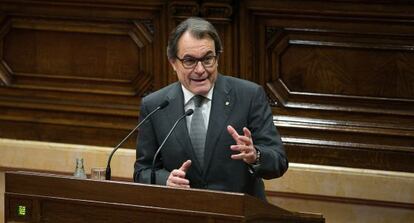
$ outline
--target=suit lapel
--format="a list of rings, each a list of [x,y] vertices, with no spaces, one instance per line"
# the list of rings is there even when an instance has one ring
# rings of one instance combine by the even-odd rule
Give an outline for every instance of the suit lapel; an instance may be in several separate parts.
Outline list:
[[[168,128],[171,128],[180,116],[181,117],[184,113],[184,106],[183,94],[181,89],[181,85],[177,82],[176,86],[170,91],[168,95],[169,105],[167,108],[167,112],[168,120],[169,123]],[[180,144],[181,144],[182,148],[191,148],[191,142],[189,137],[185,117],[183,121],[182,119],[178,124],[176,128],[173,133],[173,135]]]
[[[225,78],[219,75],[216,82],[214,89],[211,108],[209,122],[206,139],[205,152],[205,161],[204,159],[205,167],[204,174],[208,172],[212,156],[217,146],[218,141],[221,134],[227,134],[226,125],[227,121],[229,117],[230,113],[234,107],[235,97],[231,91],[231,87],[227,82]]]

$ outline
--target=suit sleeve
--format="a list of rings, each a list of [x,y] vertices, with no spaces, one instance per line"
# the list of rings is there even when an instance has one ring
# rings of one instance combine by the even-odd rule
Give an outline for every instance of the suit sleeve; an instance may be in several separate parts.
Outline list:
[[[288,162],[280,136],[273,122],[273,116],[265,93],[262,87],[258,87],[254,98],[251,103],[249,115],[249,124],[248,128],[251,130],[254,147],[259,150],[261,154],[259,165],[254,165],[253,167],[255,176],[266,179],[276,178],[282,176],[288,168]]]
[[[151,173],[152,163],[155,153],[159,146],[156,135],[156,132],[153,126],[152,118],[149,118],[140,128],[138,132],[137,144],[136,153],[136,161],[134,167],[134,175],[133,177],[135,182],[144,183],[150,184],[151,180]],[[156,174],[156,184],[162,185],[166,185],[166,181],[170,173],[168,170],[163,169],[161,161],[162,157],[158,157],[155,164]],[[144,119],[148,114],[150,109],[147,108],[144,97],[141,107],[140,120]]]

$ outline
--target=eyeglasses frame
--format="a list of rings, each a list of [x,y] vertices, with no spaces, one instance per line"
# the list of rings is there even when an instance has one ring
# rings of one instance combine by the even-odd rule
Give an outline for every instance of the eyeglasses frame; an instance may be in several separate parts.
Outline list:
[[[221,54],[217,54],[215,55],[208,55],[201,57],[203,58],[198,58],[192,57],[192,59],[196,60],[196,63],[191,67],[186,67],[188,66],[184,65],[184,62],[186,58],[179,58],[177,55],[176,58],[177,59],[181,62],[182,66],[186,69],[193,69],[197,66],[200,61],[201,63],[204,68],[205,69],[213,67],[217,62],[220,55]],[[212,63],[212,65],[207,67],[203,64],[204,58],[211,56],[215,59],[214,63]]]

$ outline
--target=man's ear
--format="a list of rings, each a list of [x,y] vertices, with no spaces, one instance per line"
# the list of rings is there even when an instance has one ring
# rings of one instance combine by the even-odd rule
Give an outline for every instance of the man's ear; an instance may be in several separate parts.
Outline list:
[[[168,60],[172,67],[175,73],[177,69],[176,66],[176,62],[175,64],[176,60],[177,59],[168,59]]]

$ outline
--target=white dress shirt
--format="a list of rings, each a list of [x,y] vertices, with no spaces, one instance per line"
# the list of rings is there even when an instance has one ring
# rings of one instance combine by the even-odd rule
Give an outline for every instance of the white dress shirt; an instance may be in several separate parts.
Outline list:
[[[214,86],[214,84],[212,87],[207,94],[208,95],[203,95],[204,97],[208,99],[209,100],[204,100],[201,106],[201,108],[205,125],[207,131],[209,121],[211,106],[212,97]],[[183,91],[184,97],[184,110],[186,111],[189,109],[194,109],[195,107],[194,102],[192,99],[195,95],[187,89],[182,85],[181,86]],[[191,124],[192,116],[188,116],[186,117],[187,127],[188,131],[189,131]]]

